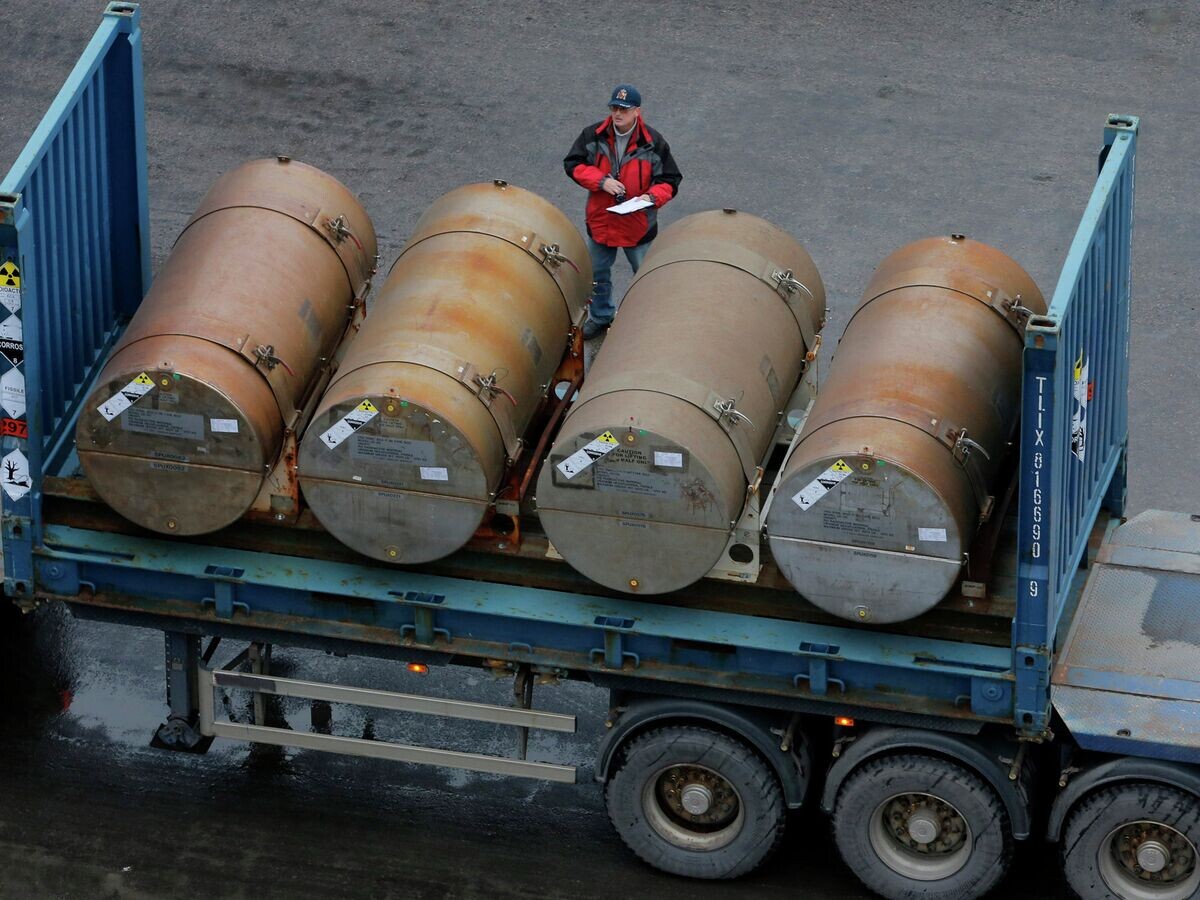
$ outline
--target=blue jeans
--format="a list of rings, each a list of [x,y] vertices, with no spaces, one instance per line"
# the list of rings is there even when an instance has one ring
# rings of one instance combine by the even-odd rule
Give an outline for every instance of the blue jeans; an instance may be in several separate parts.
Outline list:
[[[635,247],[623,248],[612,247],[595,242],[590,236],[585,236],[591,260],[594,281],[589,310],[589,319],[598,324],[606,324],[612,321],[617,309],[612,297],[611,268],[616,259],[618,249],[623,249],[635,275],[650,247],[650,242]]]

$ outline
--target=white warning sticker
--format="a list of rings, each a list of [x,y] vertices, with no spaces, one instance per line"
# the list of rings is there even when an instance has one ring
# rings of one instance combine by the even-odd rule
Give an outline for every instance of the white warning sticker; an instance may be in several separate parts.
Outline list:
[[[599,459],[614,449],[619,443],[610,431],[606,431],[570,456],[560,462],[556,467],[568,480],[586,469]]]
[[[1073,403],[1071,423],[1071,453],[1081,462],[1085,461],[1087,435],[1087,407],[1092,398],[1094,387],[1094,381],[1090,380],[1089,361],[1082,348],[1073,366],[1073,383],[1072,387]]]
[[[851,474],[851,468],[840,458],[790,499],[806,512],[833,488]]]
[[[945,528],[928,528],[918,527],[918,534],[919,541],[926,542],[947,542],[947,532]]]
[[[683,454],[680,452],[674,452],[654,451],[654,465],[660,467],[683,468]]]
[[[130,407],[154,387],[154,383],[144,371],[104,403],[96,409],[106,421],[111,421]]]
[[[25,380],[22,370],[15,368],[11,368],[0,377],[0,406],[11,418],[20,419],[26,414],[26,401]]]
[[[0,304],[11,313],[15,313],[21,309],[21,294],[19,288],[11,287],[0,285]]]
[[[448,469],[444,467],[428,467],[422,466],[420,469],[420,476],[422,480],[433,481],[440,481],[444,482],[448,481]]]
[[[31,489],[31,482],[28,461],[25,456],[19,449],[15,449],[3,458],[3,472],[0,476],[0,481],[6,494],[14,501],[23,498]]]
[[[336,448],[351,435],[378,415],[378,410],[369,399],[365,399],[319,437],[331,450]]]
[[[228,433],[235,434],[239,433],[239,423],[237,419],[215,418],[210,418],[210,428],[213,433]]]

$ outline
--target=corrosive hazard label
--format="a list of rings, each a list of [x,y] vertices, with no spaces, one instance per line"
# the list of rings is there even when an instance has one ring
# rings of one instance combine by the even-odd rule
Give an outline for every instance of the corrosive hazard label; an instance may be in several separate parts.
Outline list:
[[[96,409],[107,421],[111,421],[130,407],[154,387],[154,383],[144,371],[104,403]]]
[[[321,441],[331,450],[336,448],[351,435],[378,415],[378,410],[369,399],[365,399],[319,437]]]
[[[839,459],[791,498],[802,510],[807,511],[850,474],[852,470],[843,460]]]
[[[569,480],[586,469],[599,459],[614,449],[619,443],[610,431],[606,431],[570,456],[558,463],[557,469]]]

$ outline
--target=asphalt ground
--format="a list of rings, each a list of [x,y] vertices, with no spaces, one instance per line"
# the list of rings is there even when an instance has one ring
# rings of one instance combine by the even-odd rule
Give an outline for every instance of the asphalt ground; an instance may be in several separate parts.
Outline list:
[[[1200,400],[1196,374],[1200,171],[1195,96],[1200,77],[1200,11],[1194,3],[1033,2],[611,3],[300,3],[151,1],[143,5],[153,254],[156,268],[205,190],[221,173],[252,157],[283,153],[326,168],[357,191],[374,219],[386,267],[429,202],[459,184],[498,177],[539,192],[582,222],[583,192],[564,176],[560,160],[579,128],[600,118],[612,83],[631,80],[643,90],[645,115],[670,141],[685,177],[680,196],[661,213],[664,225],[692,211],[730,206],[763,216],[801,239],[821,269],[831,306],[830,343],[839,335],[874,266],[896,247],[921,236],[958,230],[1014,255],[1050,296],[1090,189],[1106,113],[1140,115],[1130,388],[1130,506],[1200,509]],[[800,816],[779,858],[737,886],[698,885],[657,875],[636,862],[607,827],[599,795],[583,773],[577,788],[551,788],[305,755],[263,755],[229,744],[198,760],[150,751],[145,737],[161,716],[161,647],[155,635],[45,617],[28,642],[9,648],[11,697],[0,746],[0,890],[5,896],[329,896],[787,896],[862,897],[834,855],[820,817]],[[99,20],[99,3],[5,0],[0,12],[0,170],[15,158]],[[582,717],[577,740],[544,749],[551,757],[589,766],[604,699],[577,685],[552,702]],[[1004,893],[1058,897],[1052,855],[1032,849]],[[310,660],[300,655],[293,665],[368,685],[398,677],[377,664]],[[446,691],[474,697],[483,687],[451,672]]]

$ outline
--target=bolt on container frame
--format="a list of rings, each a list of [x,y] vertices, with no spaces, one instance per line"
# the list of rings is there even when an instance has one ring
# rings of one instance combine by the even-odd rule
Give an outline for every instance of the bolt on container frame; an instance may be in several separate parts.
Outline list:
[[[1032,317],[1026,330],[1015,516],[996,516],[996,550],[979,560],[946,611],[909,627],[864,630],[815,614],[782,615],[779,585],[711,581],[651,604],[605,592],[544,556],[461,553],[443,565],[395,570],[342,551],[315,526],[233,527],[201,539],[175,540],[138,535],[98,503],[78,472],[72,437],[81,405],[151,280],[139,8],[113,2],[62,90],[0,187],[0,298],[21,330],[1,362],[4,593],[22,608],[62,601],[77,615],[161,630],[167,639],[169,717],[155,738],[165,748],[198,751],[219,737],[564,781],[575,780],[575,768],[526,759],[528,728],[573,732],[574,717],[530,708],[534,682],[582,679],[611,690],[610,714],[595,770],[615,825],[634,851],[661,869],[701,877],[733,877],[755,867],[781,839],[785,809],[798,807],[817,781],[842,855],[868,886],[883,896],[980,896],[1002,877],[1014,841],[1031,837],[1038,809],[1049,811],[1048,839],[1063,841],[1067,879],[1084,896],[1188,897],[1196,889],[1200,774],[1200,644],[1188,627],[1200,606],[1200,523],[1185,514],[1147,513],[1116,529],[1125,502],[1130,265],[1138,120],[1124,115],[1107,118],[1097,180],[1046,315]],[[217,689],[331,701],[514,726],[519,738],[516,758],[281,729],[220,719]],[[513,676],[517,701],[511,707],[271,677],[271,645],[308,647],[430,664],[480,665]],[[214,662],[220,640],[249,644],[223,667]]]

